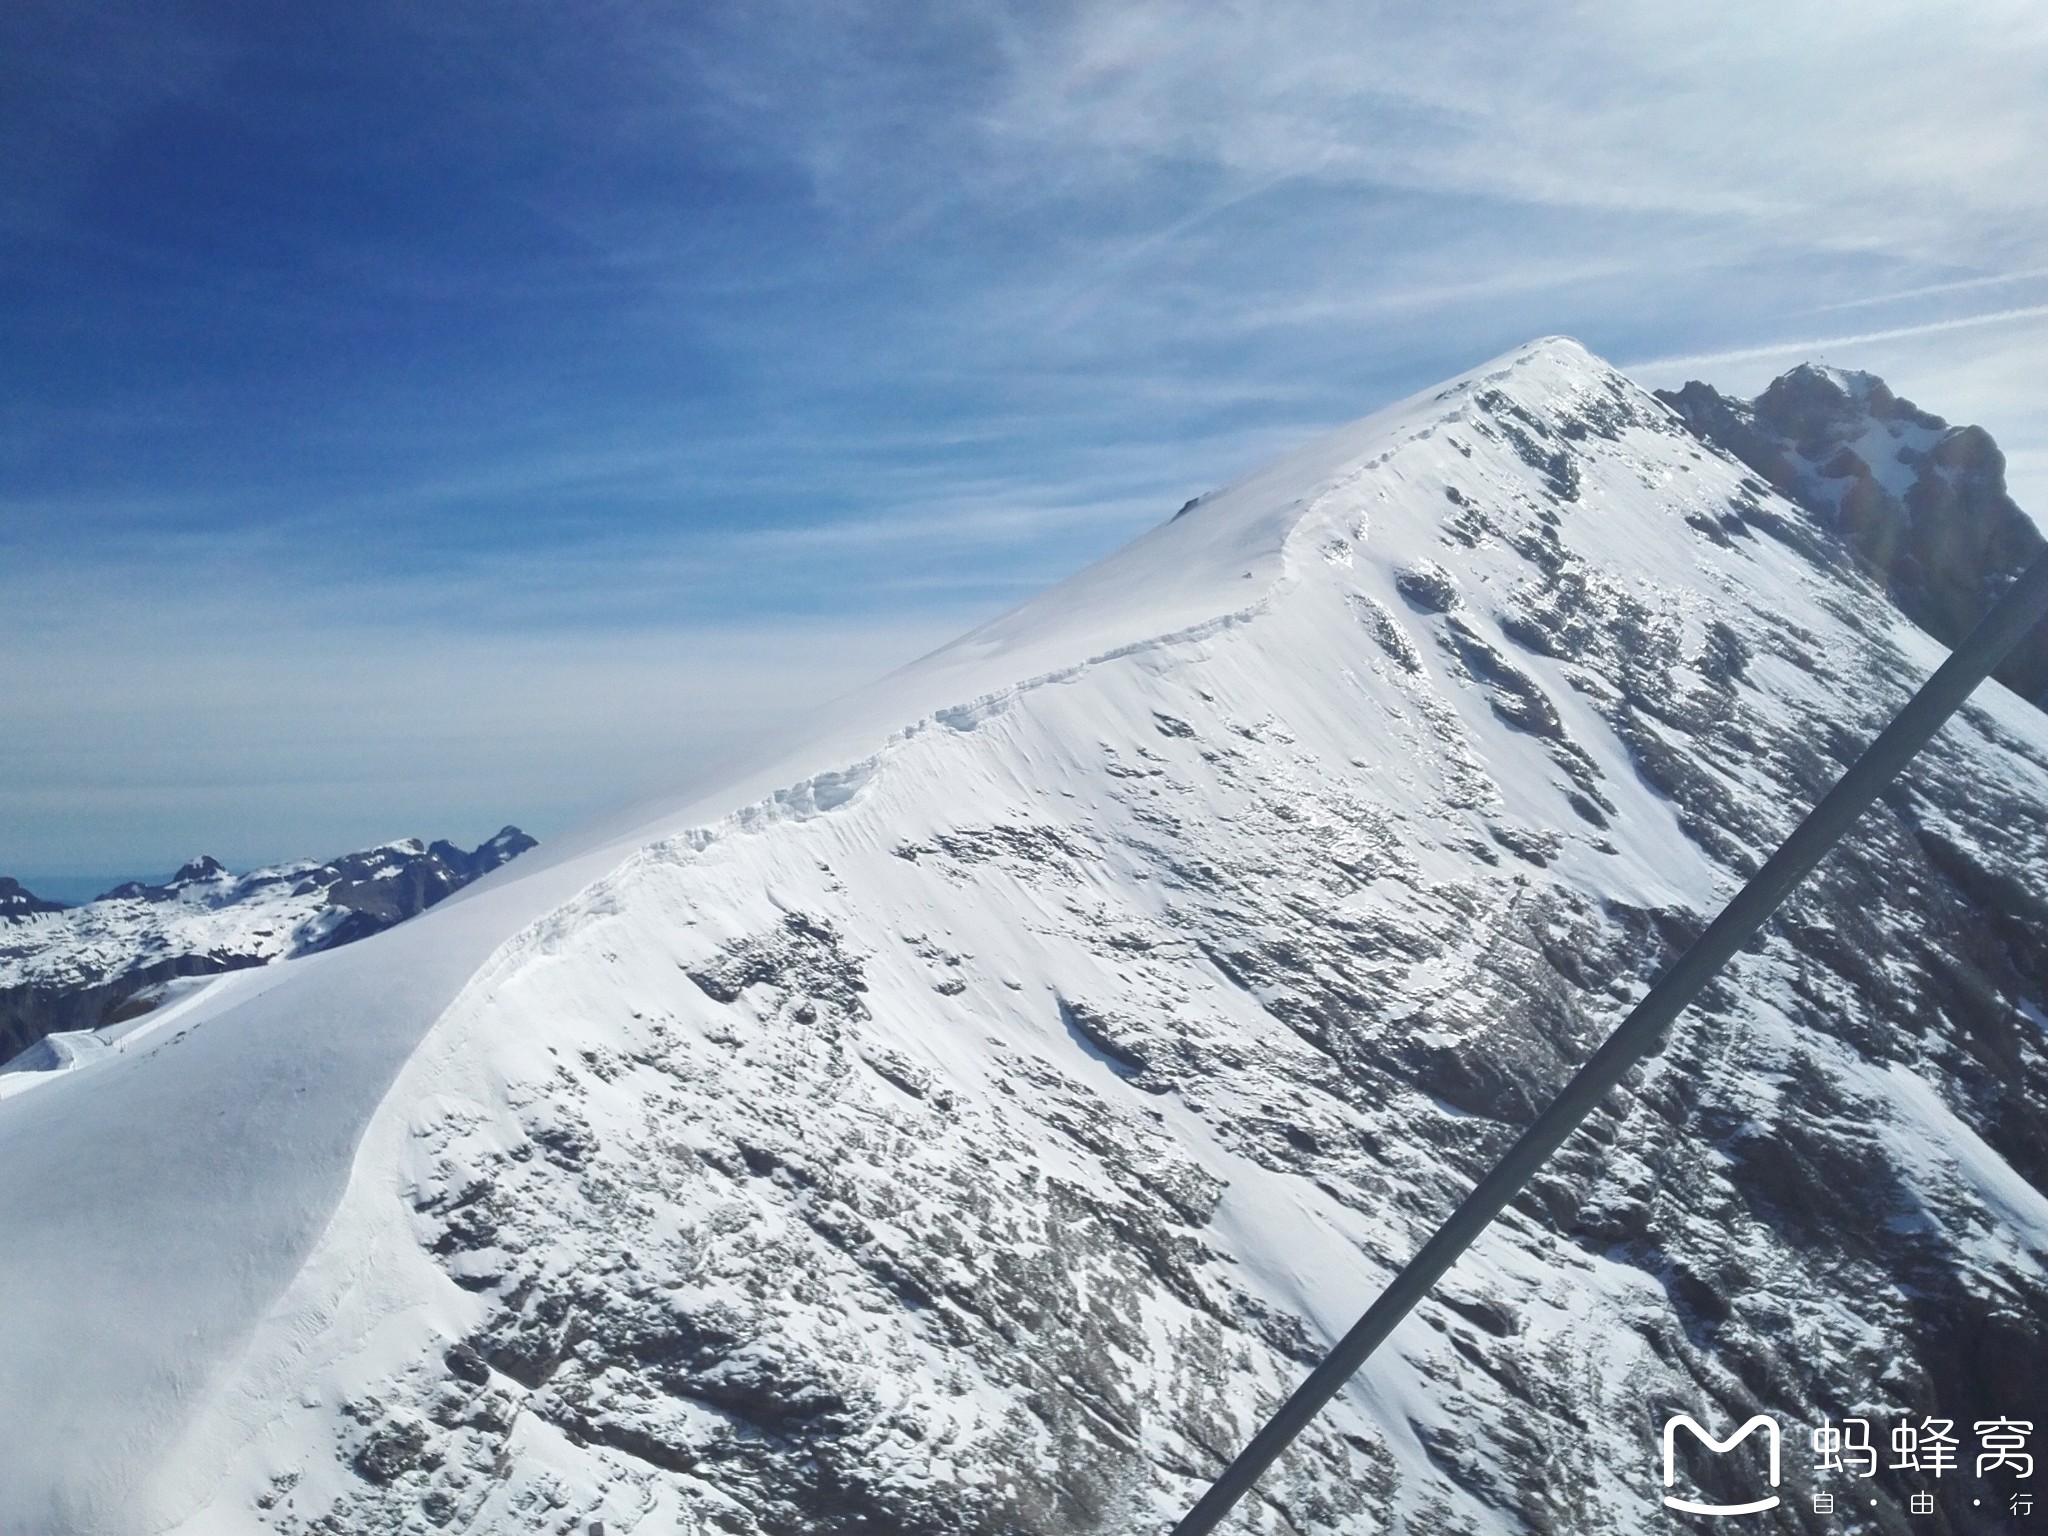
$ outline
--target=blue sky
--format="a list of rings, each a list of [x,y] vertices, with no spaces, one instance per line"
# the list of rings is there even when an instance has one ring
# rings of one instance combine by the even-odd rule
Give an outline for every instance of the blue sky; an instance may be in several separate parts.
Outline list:
[[[0,710],[0,869],[26,875],[158,872],[203,849],[239,865],[414,833],[479,838],[512,819],[542,834],[768,733],[1116,546],[1187,499],[1295,442],[1539,334],[1566,331],[1653,384],[1695,375],[1749,391],[1805,355],[1878,370],[1927,407],[1998,435],[2023,505],[2048,506],[2048,21],[2038,4],[1542,5],[773,4],[191,4],[26,0],[0,12]]]

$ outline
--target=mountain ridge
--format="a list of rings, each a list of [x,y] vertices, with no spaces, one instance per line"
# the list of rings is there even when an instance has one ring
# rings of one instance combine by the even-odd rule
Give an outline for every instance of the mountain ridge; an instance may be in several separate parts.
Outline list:
[[[1690,436],[1667,408],[1570,343],[1523,349],[1254,473],[1099,566],[888,681],[820,739],[718,791],[681,790],[366,944],[220,983],[173,1039],[0,1105],[4,1282],[23,1314],[0,1339],[0,1398],[57,1405],[0,1454],[0,1514],[91,1529],[267,1533],[661,1525],[689,1531],[1089,1532],[1146,1528],[1176,1514],[1502,1144],[1941,654],[1849,563],[1813,559],[1802,514]],[[1658,1526],[1653,1428],[1663,1413],[2031,1412],[2048,1330],[2041,1011],[2048,957],[2028,947],[2027,872],[2048,867],[2048,724],[2012,696],[1989,689],[1652,1062],[1474,1251],[1242,1511],[1242,1530],[1629,1531]],[[112,1127],[147,1121],[151,1162],[127,1161]],[[152,1274],[110,1273],[107,1259],[147,1242]],[[89,1414],[100,1430],[87,1457],[62,1427]],[[210,1177],[182,1182],[187,1129]],[[65,1194],[111,1189],[87,1222]],[[1900,1519],[1899,1478],[1872,1487]]]

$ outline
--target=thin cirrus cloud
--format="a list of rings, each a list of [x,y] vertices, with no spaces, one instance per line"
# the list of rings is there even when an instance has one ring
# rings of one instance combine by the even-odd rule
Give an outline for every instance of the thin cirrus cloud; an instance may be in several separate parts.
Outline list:
[[[1824,351],[1956,416],[1982,419],[2036,485],[2047,433],[2041,311],[2024,284],[2048,246],[2038,147],[2048,139],[2048,12],[2007,0],[1719,7],[1711,17],[1612,0],[1489,7],[858,1],[668,8],[622,0],[577,9],[388,0],[195,15],[114,0],[0,15],[0,653],[40,731],[34,783],[116,770],[128,801],[52,799],[0,755],[0,868],[61,868],[127,848],[137,873],[210,845],[252,857],[337,847],[395,831],[524,819],[544,833],[709,743],[800,717],[820,694],[880,671],[1104,551],[1283,447],[1538,334],[1566,331],[1656,383],[1685,366],[1752,389],[1772,368]],[[179,702],[179,730],[232,745],[242,790],[228,819],[205,785],[225,771],[149,745],[171,727],[108,680],[126,655]],[[467,693],[517,722],[484,775],[456,748]],[[305,677],[327,696],[317,774],[303,746]],[[1813,316],[1885,307],[1886,322],[1818,336]],[[658,731],[613,682],[667,701]],[[243,650],[294,658],[293,666],[227,664]]]
[[[2048,281],[2048,268],[2035,268],[2021,271],[1995,274],[1915,287],[1892,292],[1839,301],[1816,307],[1821,311],[1884,306],[1934,296]]]
[[[1674,370],[1769,358],[1813,356],[1845,348],[1905,340],[1985,327],[2016,328],[2048,317],[2048,303],[1953,317],[1845,335],[1777,341],[1698,354],[1657,358],[1629,364],[1631,368],[1646,373],[1667,374]]]
[[[1610,2],[1561,14],[1554,5],[1494,6],[1483,27],[1458,12],[1423,6],[1219,8],[1191,21],[1180,7],[1130,4],[1087,9],[1072,27],[1030,38],[995,126],[1024,142],[1112,152],[1107,165],[1202,159],[1259,178],[1289,174],[1470,191],[1579,208],[1611,206],[1811,221],[1817,207],[1851,218],[1846,228],[1805,228],[1807,240],[1932,240],[1928,255],[1954,258],[1956,235],[1973,242],[1989,231],[1936,221],[1952,210],[2039,215],[2029,176],[2045,118],[2036,75],[2048,23],[2028,5],[1910,6],[1723,7],[1710,26],[1689,13]],[[1754,224],[1723,232],[1736,243],[1759,232]]]

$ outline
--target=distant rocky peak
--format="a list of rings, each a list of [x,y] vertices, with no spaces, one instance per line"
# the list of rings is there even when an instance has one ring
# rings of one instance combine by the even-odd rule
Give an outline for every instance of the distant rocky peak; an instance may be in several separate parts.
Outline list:
[[[172,887],[218,880],[229,875],[225,866],[211,855],[202,855],[181,866],[167,883]]]
[[[66,910],[65,904],[46,900],[37,896],[11,877],[0,876],[0,921],[19,921],[35,915]]]
[[[450,842],[438,839],[426,851],[469,879],[478,878],[537,845],[537,841],[515,825],[508,824],[491,838],[479,844],[475,850],[466,852]]]
[[[1940,432],[1947,429],[1946,421],[1900,398],[1877,375],[1805,363],[1774,380],[1752,405],[1757,418],[1787,440],[1802,444],[1851,442],[1864,435],[1873,422]]]
[[[1751,402],[1728,396],[1697,380],[1658,394],[1696,437],[1733,456],[1802,508],[1874,578],[1909,619],[1945,644],[1954,645],[1981,618],[2006,585],[2043,548],[2042,534],[2006,492],[2004,459],[1990,435],[1978,426],[1954,426],[1897,395],[1875,374],[1804,364],[1777,378]],[[2048,622],[2023,640],[1995,674],[2008,688],[2048,709]]]
[[[312,879],[326,887],[325,900],[330,908],[345,909],[347,916],[322,940],[326,948],[347,942],[416,914],[535,845],[537,841],[510,824],[471,852],[443,839],[426,846],[416,839],[407,839],[337,858],[313,873]]]
[[[536,846],[538,841],[514,825],[508,824],[476,850],[476,857],[489,855],[499,864]]]
[[[145,901],[155,903],[178,900],[202,894],[212,899],[233,899],[229,893],[236,879],[222,863],[212,856],[203,854],[183,864],[164,884],[153,884],[141,881],[128,881],[101,894],[95,901]],[[210,888],[206,893],[197,892],[198,887]]]

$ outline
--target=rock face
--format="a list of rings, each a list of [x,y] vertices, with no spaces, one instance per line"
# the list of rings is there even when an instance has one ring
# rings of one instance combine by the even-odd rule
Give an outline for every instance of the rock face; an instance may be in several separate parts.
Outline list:
[[[1734,400],[1697,381],[1660,395],[1697,435],[1747,464],[1781,494],[1795,501],[1867,571],[1875,575],[1908,617],[1946,644],[1955,644],[1984,613],[2001,588],[2043,547],[2042,534],[2006,493],[2003,457],[1989,435],[1977,426],[1954,427],[1894,394],[1871,374],[1805,364],[1776,380],[1755,401]],[[2048,709],[2048,622],[2017,646],[1996,675],[2016,692]]]
[[[0,876],[0,921],[13,921],[37,915],[65,910],[64,904],[45,900],[34,895],[13,878]]]
[[[193,860],[160,886],[129,882],[72,909],[36,899],[11,879],[0,879],[0,1063],[19,1060],[30,1047],[52,1034],[93,1031],[139,1018],[179,991],[178,983],[344,945],[416,914],[534,845],[534,840],[510,825],[470,852],[444,841],[405,840],[319,862],[305,861],[234,875],[209,855]]]
[[[289,1281],[235,1335],[166,1409],[179,1433],[118,1474],[101,1457],[56,1481],[67,1443],[27,1439],[0,1510],[91,1509],[100,1529],[307,1536],[404,1531],[1103,1536],[1164,1530],[1941,655],[1813,520],[1573,343],[1525,348],[1202,499],[1131,548],[923,664],[919,709],[879,693],[853,752],[607,845],[602,874],[504,939],[435,1019],[349,1153],[350,1182]],[[1895,1423],[2048,1418],[2048,716],[1989,685],[1849,841],[1267,1477],[1230,1528],[1263,1533],[1621,1533],[1696,1529],[1663,1508],[1657,1430],[1680,1410],[1723,1433],[1760,1411],[1786,1425],[1784,1502],[1745,1529],[1812,1531],[1810,1492],[1845,1496],[1830,1531],[1990,1533],[2004,1484],[1891,1469],[1851,1483],[1813,1469],[1808,1430],[1852,1414]],[[155,1377],[49,1377],[64,1423],[115,1410]],[[186,1045],[122,1067],[125,1086],[239,1036],[249,1010],[186,1025]],[[1685,1466],[1706,1495],[1740,1496],[1758,1468],[1731,1455]],[[229,1117],[248,1096],[225,1054],[204,1057]],[[281,1029],[297,1024],[288,980],[266,995]],[[475,908],[464,901],[421,918],[416,941]],[[87,1112],[96,1066],[70,1080],[69,1113]]]

